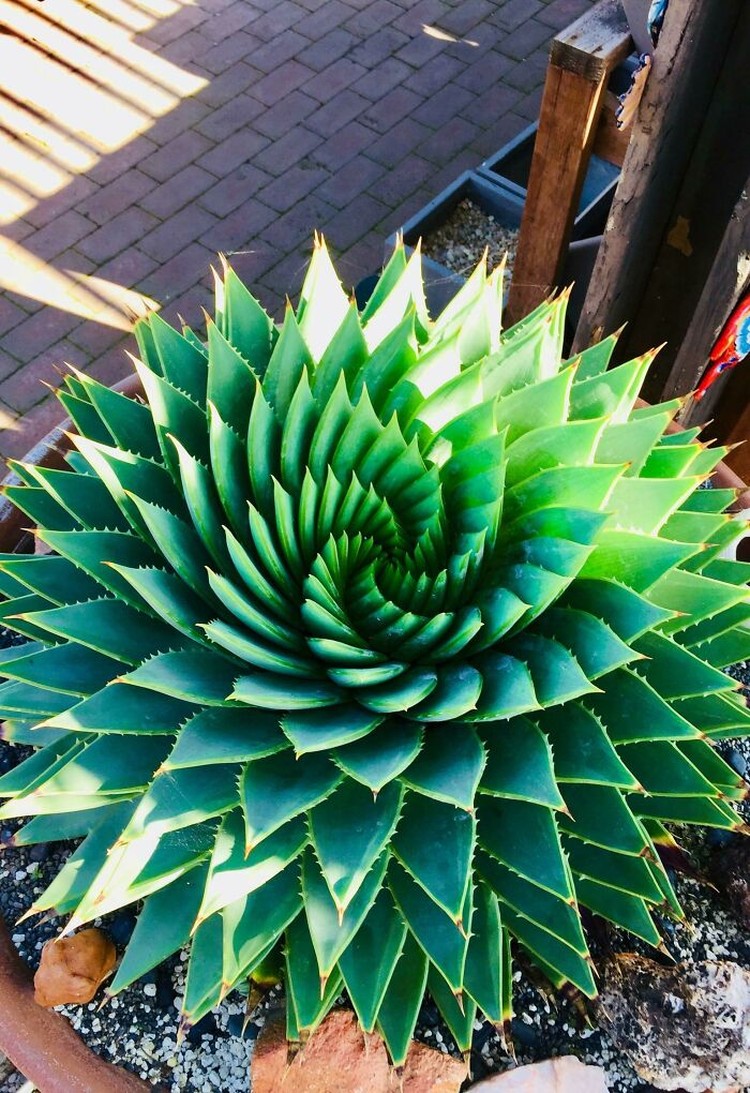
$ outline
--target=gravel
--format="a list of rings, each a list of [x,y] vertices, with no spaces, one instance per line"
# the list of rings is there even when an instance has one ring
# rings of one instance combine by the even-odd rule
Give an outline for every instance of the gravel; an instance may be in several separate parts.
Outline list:
[[[423,252],[429,257],[457,274],[468,276],[488,248],[488,268],[492,270],[501,263],[503,256],[507,255],[506,269],[508,282],[512,272],[519,230],[499,224],[492,215],[485,212],[469,199],[464,199],[455,208],[445,223],[425,236],[423,240]]]

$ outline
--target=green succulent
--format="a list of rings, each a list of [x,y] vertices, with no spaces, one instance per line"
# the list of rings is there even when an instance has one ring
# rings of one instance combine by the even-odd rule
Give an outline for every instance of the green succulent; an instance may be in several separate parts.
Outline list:
[[[585,907],[658,946],[653,912],[682,914],[655,847],[668,839],[667,822],[740,828],[733,804],[746,789],[712,744],[749,731],[750,716],[723,667],[750,656],[748,566],[717,556],[734,532],[725,510],[734,492],[698,489],[724,453],[667,428],[680,403],[635,407],[651,354],[608,370],[614,336],[569,361],[561,360],[565,293],[501,334],[502,272],[479,267],[437,319],[427,316],[418,256],[398,247],[362,311],[342,290],[323,243],[318,239],[297,307],[277,328],[228,265],[216,283],[216,307],[204,340],[153,315],[137,326],[143,402],[71,372],[60,397],[78,429],[64,469],[16,466],[23,483],[5,491],[36,525],[51,554],[2,556],[0,617],[33,642],[2,652],[0,702],[6,739],[38,748],[0,781],[1,818],[30,817],[15,841],[83,840],[31,911],[70,915],[67,930],[142,899],[137,925],[111,988],[114,994],[191,941],[183,1020],[194,1023],[255,969],[282,968],[291,1039],[312,1031],[345,987],[364,1029],[380,1028],[395,1064],[403,1062],[426,989],[464,1050],[478,1009],[498,1024],[509,1017],[512,938],[554,984],[597,990],[579,910]]]

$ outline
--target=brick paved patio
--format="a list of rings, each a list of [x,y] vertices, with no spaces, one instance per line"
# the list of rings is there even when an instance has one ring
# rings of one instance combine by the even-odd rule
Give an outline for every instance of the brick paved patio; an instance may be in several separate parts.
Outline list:
[[[67,361],[110,383],[126,375],[129,316],[142,307],[141,296],[163,304],[166,317],[196,323],[210,299],[210,264],[222,250],[274,314],[298,287],[314,228],[323,229],[345,280],[352,284],[379,266],[386,236],[467,167],[473,167],[537,116],[550,38],[590,6],[592,0],[169,0],[29,0],[1,0],[0,59],[6,89],[0,98],[0,457],[21,456],[61,415],[43,383],[58,383],[57,365]]]

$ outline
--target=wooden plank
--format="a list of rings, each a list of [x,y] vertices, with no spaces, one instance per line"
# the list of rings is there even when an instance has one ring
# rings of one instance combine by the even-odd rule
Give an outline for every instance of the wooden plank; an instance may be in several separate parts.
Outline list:
[[[614,93],[607,91],[605,97],[591,153],[618,167],[622,167],[632,131],[632,123],[623,129],[618,128],[616,117],[616,111],[619,106],[619,100]]]
[[[652,71],[639,109],[620,180],[574,342],[574,350],[589,345],[634,317],[644,300],[649,275],[670,222],[676,196],[693,150],[734,30],[743,0],[671,0],[657,49],[654,54]],[[629,351],[624,339],[621,352]]]
[[[597,83],[631,52],[632,45],[628,24],[619,0],[604,0],[565,29],[553,40],[550,57],[551,63]]]
[[[560,278],[593,144],[610,72],[630,51],[630,39],[619,0],[604,0],[554,41],[547,73],[525,204],[507,309],[510,323],[528,313],[552,290]]]

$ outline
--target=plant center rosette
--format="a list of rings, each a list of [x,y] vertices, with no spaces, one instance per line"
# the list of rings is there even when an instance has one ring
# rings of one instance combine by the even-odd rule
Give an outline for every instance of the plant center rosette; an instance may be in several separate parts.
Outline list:
[[[749,656],[747,565],[717,557],[736,532],[725,511],[734,491],[698,490],[724,452],[666,430],[680,403],[634,409],[650,355],[607,370],[615,339],[610,337],[573,360],[561,360],[565,294],[501,333],[502,272],[479,267],[435,322],[427,314],[418,258],[398,247],[362,311],[343,292],[322,241],[317,241],[298,305],[278,329],[228,266],[217,283],[215,315],[202,339],[153,315],[137,327],[144,403],[71,372],[60,397],[77,428],[64,470],[17,465],[22,484],[5,491],[36,525],[49,556],[5,555],[0,566],[2,617],[32,642],[2,652],[0,702],[5,738],[38,749],[0,781],[1,818],[30,817],[15,842],[83,839],[31,911],[70,915],[67,931],[131,903],[144,901],[112,994],[191,942],[183,1022],[194,1023],[240,981],[278,969],[286,987],[289,1038],[309,1034],[345,987],[364,1029],[380,1028],[395,1064],[403,1062],[426,989],[464,1050],[478,1009],[498,1024],[510,1016],[511,938],[552,982],[595,994],[595,977],[579,912],[583,906],[658,946],[654,914],[682,914],[657,852],[671,822],[741,828],[733,806],[745,787],[712,746],[717,739],[748,733],[749,712],[722,667]]]

